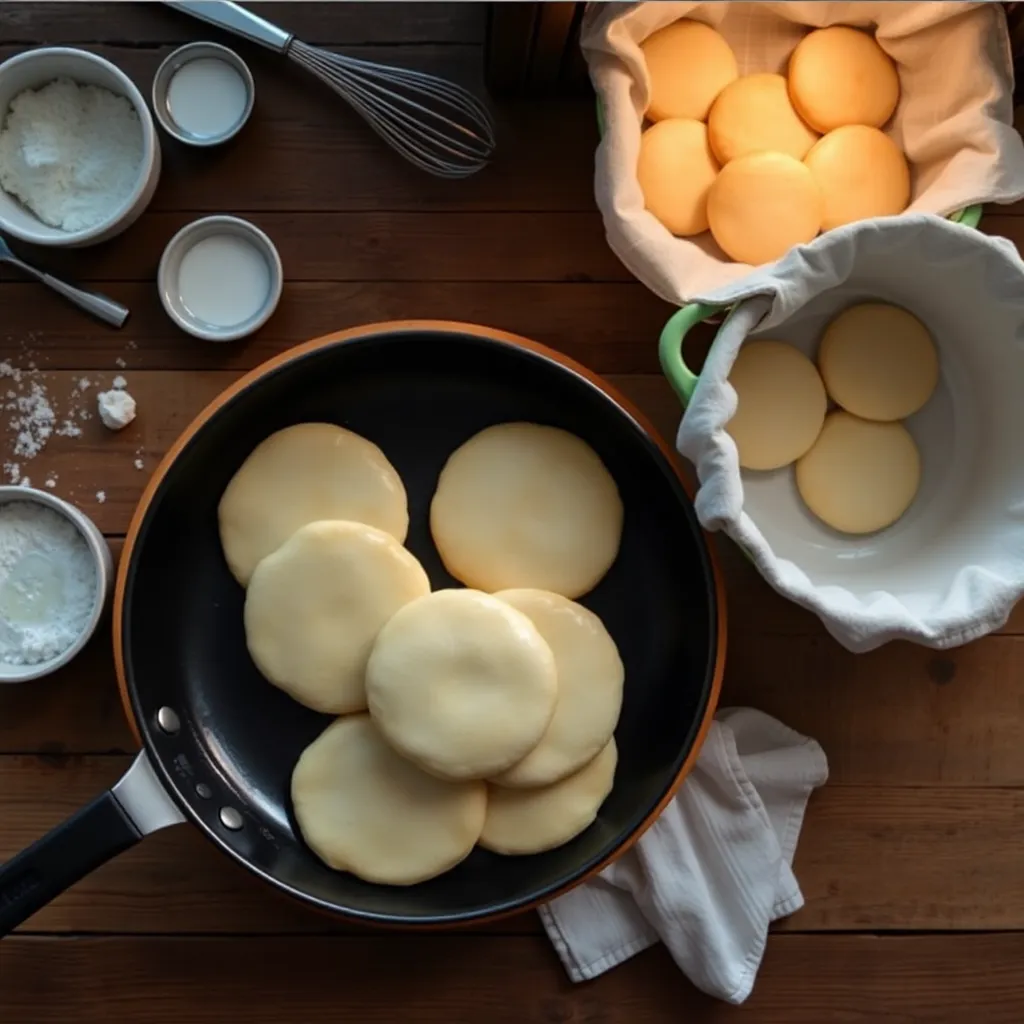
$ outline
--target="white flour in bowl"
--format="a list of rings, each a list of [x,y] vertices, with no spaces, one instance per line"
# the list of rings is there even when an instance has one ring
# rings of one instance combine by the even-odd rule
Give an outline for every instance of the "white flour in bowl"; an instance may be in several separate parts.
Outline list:
[[[0,130],[0,187],[17,198],[44,223],[71,233],[88,229],[109,218],[130,197],[138,181],[144,156],[143,130],[137,112],[127,99],[99,86],[79,84],[67,78],[59,78],[37,90],[26,90],[15,96]]]
[[[49,661],[64,652],[81,634],[88,622],[96,600],[97,582],[95,562],[84,538],[73,524],[53,509],[32,501],[14,501],[0,504],[0,662],[15,665],[31,665]]]

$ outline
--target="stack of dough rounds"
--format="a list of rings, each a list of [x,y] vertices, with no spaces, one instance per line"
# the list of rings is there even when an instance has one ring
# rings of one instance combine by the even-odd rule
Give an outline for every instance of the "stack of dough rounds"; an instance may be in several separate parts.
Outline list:
[[[711,150],[720,163],[725,164],[732,160],[757,152],[770,151],[783,153],[801,161],[820,136],[800,119],[790,101],[785,78],[779,74],[751,74],[735,80],[720,93],[710,111],[707,128]]]
[[[822,217],[822,197],[814,177],[802,162],[789,155],[773,152],[757,152],[732,161],[723,168],[709,190],[707,206],[709,224],[714,239],[727,255],[739,262],[758,264],[774,261],[782,256],[793,246],[813,240],[820,228]]]
[[[939,377],[938,355],[929,331],[914,315],[899,307],[882,303],[865,303],[850,307],[833,320],[826,329],[819,349],[818,360],[822,376],[832,398],[848,412],[869,420],[896,421],[911,416],[923,407],[936,388]]]
[[[896,144],[879,129],[862,125],[849,125],[835,129],[820,139],[803,160],[818,184],[823,200],[822,230],[827,230],[862,219],[900,214],[906,208],[910,198],[910,172],[905,156]]]
[[[368,715],[354,715],[336,721],[302,753],[292,774],[291,791],[296,820],[307,844],[330,867],[351,872],[368,881],[392,885],[410,885],[432,878],[455,866],[469,854],[480,837],[485,820],[487,799],[485,783],[475,781],[451,782],[431,776],[391,750]]]
[[[616,645],[597,616],[582,606],[553,593],[529,589],[501,591],[495,596],[529,617],[553,653],[557,676],[557,698],[553,717],[539,743],[521,760],[491,781],[503,786],[532,787],[550,784],[561,780],[590,762],[608,742],[618,721],[622,700],[624,670]]]
[[[720,250],[731,260],[758,266],[781,258],[791,247],[811,241],[820,233],[858,220],[900,214],[911,199],[910,167],[900,148],[881,130],[898,105],[900,90],[897,67],[871,34],[844,25],[811,31],[791,53],[787,77],[766,71],[738,77],[736,60],[725,40],[710,27],[685,19],[655,33],[642,43],[650,85],[650,100],[646,116],[654,124],[642,133],[636,174],[646,208],[676,237],[691,237],[709,229]],[[699,121],[707,120],[706,136]]]
[[[592,761],[575,773],[552,785],[530,789],[491,787],[488,794],[487,810],[479,845],[498,853],[520,855],[536,853],[555,848],[571,840],[593,822],[601,805],[611,791],[617,762],[617,748],[612,738]]]
[[[407,499],[402,481],[381,450],[368,439],[331,423],[303,423],[277,431],[255,448],[231,480],[220,501],[218,511],[221,542],[231,572],[244,587],[259,561],[281,546],[298,528],[319,520],[351,520],[379,528],[403,542],[408,529]]]
[[[841,410],[830,414],[815,445],[796,465],[796,481],[799,492],[809,509],[825,523],[842,532],[852,534],[873,533],[890,525],[901,517],[913,501],[920,482],[920,457],[914,440],[902,424],[867,421]]]
[[[381,627],[405,604],[430,592],[430,581],[416,558],[389,534],[365,524],[341,521],[320,521],[301,527],[280,548],[260,561],[252,575],[245,599],[244,622],[249,653],[264,676],[304,705],[325,713],[346,713],[366,708],[364,677],[369,653]]]
[[[448,571],[465,585],[489,592],[520,587],[540,588],[574,599],[595,587],[617,556],[622,533],[623,507],[615,482],[595,451],[579,437],[557,428],[529,423],[505,423],[487,428],[469,439],[451,455],[441,473],[430,511],[430,525],[435,544]]]
[[[737,411],[726,426],[736,445],[741,467],[754,470],[774,470],[793,463],[810,449],[820,434],[827,410],[827,398],[824,384],[811,360],[793,346],[778,341],[757,340],[748,342],[741,348],[728,379],[737,393]]]
[[[473,590],[441,590],[403,606],[380,630],[367,663],[366,686],[369,710],[387,740],[399,752],[430,773],[449,779],[484,778],[502,773],[528,754],[540,741],[553,717],[557,695],[557,674],[553,652],[528,617],[498,598]]]
[[[690,119],[670,119],[657,122],[642,134],[637,173],[646,208],[676,236],[692,236],[708,230],[707,193],[720,168],[709,146],[707,129],[703,123]]]
[[[646,116],[653,121],[671,118],[705,119],[713,102],[723,88],[738,76],[737,60],[728,44],[718,32],[705,24],[684,18],[660,30],[644,40],[641,48],[646,62],[650,92]]]
[[[789,90],[794,107],[806,122],[821,133],[847,125],[865,125],[879,128],[886,123],[896,109],[900,94],[898,73],[893,62],[871,35],[847,26],[832,26],[811,32],[798,44],[790,58],[788,69]]]

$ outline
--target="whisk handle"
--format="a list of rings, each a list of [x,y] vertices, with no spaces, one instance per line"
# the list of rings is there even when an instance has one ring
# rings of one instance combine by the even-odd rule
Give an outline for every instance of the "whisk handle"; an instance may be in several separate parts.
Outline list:
[[[284,53],[293,39],[292,35],[230,0],[164,0],[166,5],[201,20],[280,53]]]

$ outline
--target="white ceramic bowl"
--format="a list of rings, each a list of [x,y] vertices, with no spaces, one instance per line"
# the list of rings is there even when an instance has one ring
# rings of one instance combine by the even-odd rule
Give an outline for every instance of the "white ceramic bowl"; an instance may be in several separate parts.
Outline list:
[[[68,232],[45,224],[29,211],[20,201],[0,190],[0,233],[40,245],[62,247],[79,247],[94,244],[116,236],[132,224],[147,207],[157,187],[161,164],[161,151],[153,120],[142,94],[123,72],[106,59],[80,49],[61,47],[44,47],[23,52],[0,64],[0,124],[5,120],[12,99],[26,89],[37,89],[60,77],[67,77],[79,83],[100,86],[126,98],[136,110],[142,127],[144,152],[138,179],[131,195],[105,220],[87,229],[75,232]]]
[[[92,611],[82,631],[73,643],[56,657],[44,662],[25,665],[14,665],[0,662],[0,684],[25,682],[48,675],[70,662],[82,649],[96,630],[104,611],[111,590],[113,578],[113,564],[109,548],[101,533],[92,521],[73,505],[47,492],[16,486],[0,486],[0,505],[16,502],[36,503],[57,512],[73,524],[85,541],[94,562],[96,577],[95,595]]]
[[[282,293],[284,277],[280,255],[270,238],[256,226],[241,218],[224,215],[214,215],[191,222],[177,232],[166,246],[158,268],[157,285],[162,304],[169,317],[183,330],[200,339],[217,342],[236,340],[250,335],[264,325],[276,309]],[[184,301],[179,284],[182,260],[191,247],[204,240],[217,235],[235,236],[248,243],[263,257],[268,269],[268,291],[263,305],[252,315],[239,323],[228,326],[216,326],[194,316]]]

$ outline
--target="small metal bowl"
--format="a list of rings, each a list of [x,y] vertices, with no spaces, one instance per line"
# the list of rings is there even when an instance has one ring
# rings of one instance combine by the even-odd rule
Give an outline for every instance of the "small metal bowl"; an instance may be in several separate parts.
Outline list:
[[[113,578],[113,563],[109,548],[102,534],[92,521],[73,505],[47,492],[21,486],[0,486],[0,505],[17,502],[33,503],[57,512],[73,524],[83,538],[93,558],[96,584],[92,611],[82,630],[74,642],[57,656],[47,661],[34,664],[16,665],[0,662],[0,684],[25,682],[47,676],[68,663],[79,653],[93,635],[102,617],[111,591]]]
[[[209,42],[197,42],[184,45],[171,53],[160,65],[155,75],[152,90],[152,106],[155,117],[165,131],[180,142],[197,147],[212,147],[223,143],[234,137],[248,121],[254,107],[255,89],[253,77],[247,65],[237,53],[225,46]],[[221,61],[239,74],[246,89],[247,101],[237,121],[228,129],[216,135],[198,135],[178,124],[169,105],[170,83],[178,71],[188,63],[198,59],[212,59]]]
[[[270,237],[250,222],[233,216],[216,215],[199,219],[185,226],[175,234],[165,248],[158,269],[157,282],[160,299],[169,317],[183,330],[200,339],[217,342],[233,341],[252,334],[266,323],[277,307],[282,293],[284,276],[280,256]],[[269,276],[267,297],[259,310],[245,320],[229,326],[218,326],[197,318],[188,308],[181,293],[179,276],[183,258],[194,245],[215,235],[232,235],[244,239],[262,255],[267,265]]]

